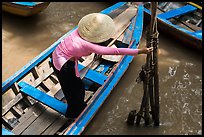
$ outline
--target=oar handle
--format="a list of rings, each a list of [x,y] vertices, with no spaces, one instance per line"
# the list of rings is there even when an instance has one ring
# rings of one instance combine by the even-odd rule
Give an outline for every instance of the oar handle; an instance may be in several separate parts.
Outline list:
[[[131,23],[132,22],[129,22],[118,35],[106,46],[109,47],[119,38],[128,27]]]

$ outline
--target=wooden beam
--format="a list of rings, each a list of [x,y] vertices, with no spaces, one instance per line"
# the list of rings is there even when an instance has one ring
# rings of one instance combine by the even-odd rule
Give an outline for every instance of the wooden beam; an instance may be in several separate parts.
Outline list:
[[[58,100],[57,99],[50,96],[43,92],[28,84],[24,82],[20,82],[19,85],[21,87],[20,91],[24,93],[42,103],[59,112],[62,114],[65,114],[68,106],[64,103]]]

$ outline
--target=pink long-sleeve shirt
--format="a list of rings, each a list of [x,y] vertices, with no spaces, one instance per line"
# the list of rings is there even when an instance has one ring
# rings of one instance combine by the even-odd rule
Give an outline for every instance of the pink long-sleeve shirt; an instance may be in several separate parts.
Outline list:
[[[53,53],[52,55],[53,61],[53,63],[56,69],[60,71],[60,70],[65,63],[71,58],[74,57],[75,59],[75,72],[77,77],[81,76],[80,75],[78,69],[78,59],[83,56],[87,56],[92,54],[93,53],[104,55],[134,55],[138,54],[138,49],[120,48],[110,47],[100,46],[100,45],[89,42],[81,38],[78,33],[78,29],[75,29],[73,32],[64,39],[61,42],[56,48]]]

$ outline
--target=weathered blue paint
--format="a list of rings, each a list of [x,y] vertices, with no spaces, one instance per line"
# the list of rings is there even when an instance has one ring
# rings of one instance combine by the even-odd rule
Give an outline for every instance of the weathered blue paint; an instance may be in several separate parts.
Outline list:
[[[116,70],[114,71],[113,76],[112,76],[109,78],[104,86],[97,95],[93,101],[83,113],[82,115],[77,121],[69,130],[66,134],[67,135],[77,135],[81,133],[84,129],[85,127],[92,118],[96,112],[100,107],[111,92],[129,66],[129,64],[132,60],[134,56],[124,56],[123,60],[121,62]],[[138,24],[134,27],[138,29],[135,29],[134,31],[133,38],[131,39],[135,39],[138,37],[142,37],[138,35],[141,34],[143,27],[143,7],[141,4],[138,9],[138,14],[141,13],[142,15],[137,16],[137,22],[139,22],[142,24]],[[132,44],[134,45],[130,48],[136,47],[135,43],[139,43],[138,39]],[[140,11],[141,9],[142,11],[142,12]],[[142,26],[139,26],[140,25]]]
[[[11,2],[18,5],[27,6],[32,6],[30,7],[37,5],[36,2]]]
[[[106,62],[102,64],[103,66],[101,66],[101,67],[103,67],[103,71],[101,71],[101,74],[104,74],[105,75],[105,73],[113,65],[112,62]],[[99,66],[100,67],[100,66]],[[97,69],[96,70],[97,70]]]
[[[194,32],[192,32],[177,25],[175,25],[169,21],[167,20],[162,19],[160,20],[168,24],[181,31],[190,35],[199,39],[202,39],[202,29],[200,33],[200,30],[198,33]]]
[[[136,21],[136,26],[134,31],[138,32],[136,33],[134,33],[133,36],[135,39],[136,44],[137,46],[142,36],[143,26],[143,21],[144,11],[144,7],[143,6],[139,6],[138,9],[138,13]]]
[[[35,99],[40,102],[61,113],[61,114],[65,114],[67,109],[68,105],[60,101],[55,98],[50,96],[44,92],[30,85],[25,82],[20,82],[17,84],[21,87],[20,91]]]
[[[2,127],[2,135],[16,135],[14,134],[10,131],[9,131],[6,129]]]
[[[202,30],[197,32],[192,32],[177,25],[172,24],[171,22],[164,18],[160,18],[164,16],[159,15],[161,16],[157,16],[158,19],[170,25],[176,29],[177,29],[194,37],[202,40]],[[150,10],[149,10],[145,8],[144,7],[144,11],[148,13],[149,14],[151,14]]]
[[[195,32],[191,34],[194,35],[200,39],[202,39],[202,30],[197,30],[199,31],[195,31]]]
[[[84,118],[80,121],[77,121],[76,125],[73,128],[73,130],[71,130],[66,134],[69,135],[77,135],[81,133],[84,129],[87,124],[95,114],[96,112],[101,106],[105,100],[111,92],[110,91],[114,88],[116,84],[122,76],[127,69],[129,65],[125,63],[120,66],[120,71],[118,71],[115,75],[114,79],[108,83],[108,86],[102,90],[100,97],[97,98],[99,99],[96,99],[93,106],[89,109],[88,108],[89,112],[86,112],[88,113],[81,118]]]
[[[194,11],[198,9],[197,8],[191,5],[187,5],[173,10],[171,10],[167,12],[156,15],[160,18],[165,19],[167,20],[171,18],[183,15]]]
[[[97,71],[93,71],[92,69],[89,69],[85,77],[92,80],[93,81],[101,85],[102,85],[107,78],[108,77],[104,75],[96,72]],[[80,63],[78,66],[79,71],[84,68],[84,65],[83,67]]]

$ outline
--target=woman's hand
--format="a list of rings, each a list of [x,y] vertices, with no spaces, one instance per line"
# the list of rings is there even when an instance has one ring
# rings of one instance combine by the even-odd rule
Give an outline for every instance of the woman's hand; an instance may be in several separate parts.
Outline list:
[[[153,51],[153,47],[149,47],[151,48],[144,48],[138,49],[138,54],[148,54],[152,52]]]

